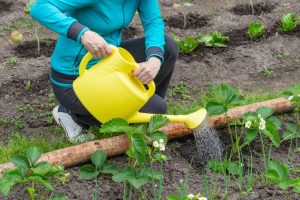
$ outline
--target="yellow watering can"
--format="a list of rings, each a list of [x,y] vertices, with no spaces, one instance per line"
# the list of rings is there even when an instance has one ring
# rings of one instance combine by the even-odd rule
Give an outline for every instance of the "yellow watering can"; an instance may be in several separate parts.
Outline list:
[[[149,122],[153,114],[143,113],[138,112],[149,99],[151,98],[155,91],[155,85],[152,80],[148,85],[148,89],[146,89],[142,82],[132,75],[132,71],[136,70],[138,66],[131,54],[127,50],[113,46],[112,47],[112,54],[106,57],[89,69],[85,69],[92,56],[93,55],[89,52],[84,56],[80,64],[79,71],[79,76],[73,83],[74,91],[81,102],[85,107],[96,119],[102,123],[104,123],[114,118],[121,118],[125,119],[130,123],[136,123]],[[189,128],[196,128],[202,124],[206,117],[207,113],[205,109],[201,109],[188,115],[165,115],[170,121],[177,122],[183,122],[187,124]]]

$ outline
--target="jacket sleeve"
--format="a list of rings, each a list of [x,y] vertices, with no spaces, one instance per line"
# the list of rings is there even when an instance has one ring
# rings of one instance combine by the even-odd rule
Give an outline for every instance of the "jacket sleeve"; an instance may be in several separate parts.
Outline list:
[[[82,25],[75,19],[66,15],[66,12],[79,8],[87,6],[92,4],[95,0],[37,0],[31,9],[30,14],[33,18],[45,26],[49,29],[59,34],[67,37],[76,41],[80,41],[81,36],[88,28]]]
[[[139,15],[144,29],[146,50],[147,60],[151,57],[154,56],[160,57],[163,63],[164,57],[165,33],[164,32],[164,23],[161,16],[158,0],[140,0],[140,2],[138,8]]]

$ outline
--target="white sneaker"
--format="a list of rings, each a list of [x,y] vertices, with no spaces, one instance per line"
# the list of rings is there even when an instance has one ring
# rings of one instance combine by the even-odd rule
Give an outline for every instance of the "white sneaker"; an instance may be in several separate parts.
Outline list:
[[[59,108],[61,107],[59,105],[54,108],[52,113],[55,120],[58,125],[62,126],[66,134],[66,136],[70,141],[74,141],[80,134],[81,136],[82,127],[77,124],[72,118],[68,112],[62,110],[62,112]]]

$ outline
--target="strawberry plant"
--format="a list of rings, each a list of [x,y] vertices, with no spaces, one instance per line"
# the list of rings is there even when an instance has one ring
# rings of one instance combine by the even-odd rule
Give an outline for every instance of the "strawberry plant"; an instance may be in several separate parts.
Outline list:
[[[274,111],[270,108],[266,107],[261,107],[256,110],[256,112],[249,112],[244,114],[243,117],[243,122],[242,122],[247,130],[246,133],[243,146],[248,145],[256,138],[258,134],[262,134],[269,138],[273,144],[277,147],[281,146],[280,145],[280,138],[278,132],[281,126],[281,122],[280,121],[277,117],[273,116]]]
[[[62,166],[55,166],[47,162],[37,162],[42,154],[42,150],[36,147],[31,147],[26,151],[26,155],[15,155],[11,157],[11,162],[15,165],[16,169],[10,169],[5,171],[2,178],[0,180],[0,191],[3,195],[7,196],[13,187],[20,184],[25,187],[31,200],[38,199],[46,199],[47,192],[54,190],[54,187],[51,181],[56,178],[59,179],[59,176],[63,174],[64,170]]]
[[[300,131],[299,129],[300,127],[297,127],[297,125],[289,123],[287,123],[286,126],[287,131],[283,134],[283,140],[290,140],[300,138]]]
[[[104,134],[112,133],[124,133],[127,135],[129,142],[129,148],[126,152],[128,159],[128,166],[124,168],[119,168],[116,170],[110,172],[112,175],[112,180],[119,183],[124,183],[123,199],[132,199],[133,188],[139,190],[141,198],[145,198],[146,195],[141,188],[150,181],[152,182],[152,190],[154,199],[161,199],[163,175],[163,163],[167,160],[167,156],[166,156],[160,152],[165,151],[165,145],[167,141],[166,135],[162,131],[158,130],[170,121],[167,118],[161,115],[154,115],[148,124],[139,124],[132,126],[129,125],[127,121],[119,118],[110,120],[101,126],[100,132]],[[155,171],[152,167],[152,165],[157,162],[160,164],[160,171]],[[158,181],[158,190],[157,192],[155,186],[155,181]],[[152,148],[151,148],[146,145],[150,143],[154,144]],[[145,165],[149,164],[150,168]]]
[[[182,39],[182,40],[177,37],[173,34],[172,35],[174,42],[175,40],[179,47],[179,52],[185,54],[183,53],[188,53],[193,51],[193,50],[199,46],[199,42],[196,38],[192,37],[187,37],[184,39]]]
[[[228,173],[232,175],[238,175],[240,173],[241,167],[240,168],[239,163],[231,161],[224,159],[226,160],[217,161],[219,160],[210,161],[208,165],[209,168],[214,171],[219,172],[223,174]]]
[[[270,108],[266,107],[261,107],[256,110],[256,112],[250,112],[246,113],[242,116],[243,120],[242,124],[244,125],[247,130],[246,131],[244,139],[244,142],[241,147],[242,148],[247,145],[249,145],[259,134],[260,138],[260,141],[262,149],[263,156],[265,168],[266,168],[268,164],[268,160],[270,159],[272,146],[279,147],[281,141],[278,132],[281,126],[281,122],[280,121],[277,117],[273,116],[274,111]],[[268,159],[267,159],[265,151],[265,143],[262,136],[266,136],[271,142],[269,146],[269,150]]]
[[[200,38],[199,41],[201,43],[205,43],[206,46],[211,47],[226,47],[225,43],[230,40],[229,39],[228,36],[223,36],[220,32],[216,31],[211,34],[208,34]]]
[[[293,13],[289,13],[285,15],[284,15],[281,20],[281,27],[278,29],[282,32],[288,32],[292,31],[298,26],[299,22],[299,17],[295,16],[297,15]]]
[[[242,104],[245,100],[235,89],[230,86],[226,84],[222,84],[213,87],[211,92],[213,95],[214,100],[213,101],[209,101],[206,105],[206,109],[207,109],[209,115],[216,115],[224,113],[228,113],[227,112],[229,108],[230,107]]]
[[[288,167],[284,165],[278,161],[273,161],[272,159],[269,164],[266,172],[265,175],[267,179],[276,184],[283,190],[286,190],[291,187],[292,189],[293,187],[293,191],[297,193],[300,193],[300,177],[298,178],[291,179],[289,176],[289,171]]]
[[[300,84],[297,84],[291,87],[286,91],[283,92],[283,95],[285,98],[293,103],[295,107],[295,114],[297,115],[300,111]]]
[[[95,184],[94,199],[97,199],[98,183],[98,178],[102,172],[104,174],[110,173],[114,173],[115,169],[116,171],[117,169],[114,165],[106,164],[105,163],[107,156],[104,151],[97,151],[91,155],[91,158],[92,164],[88,164],[81,167],[80,170],[80,177],[85,180],[90,180],[94,179],[95,180]]]
[[[265,28],[263,24],[261,23],[251,23],[248,25],[248,29],[247,33],[249,37],[253,38],[257,38],[263,36],[265,32]]]

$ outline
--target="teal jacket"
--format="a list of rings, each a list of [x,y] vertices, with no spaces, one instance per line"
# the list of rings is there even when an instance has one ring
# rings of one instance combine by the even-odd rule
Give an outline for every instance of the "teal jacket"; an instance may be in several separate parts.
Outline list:
[[[31,10],[30,15],[39,22],[51,30],[59,34],[59,37],[51,59],[51,67],[56,71],[66,75],[78,75],[78,67],[81,60],[87,51],[80,42],[81,35],[89,29],[101,35],[108,43],[116,46],[120,46],[122,39],[122,29],[128,26],[132,20],[137,10],[138,12],[144,29],[145,37],[145,52],[147,59],[152,56],[159,56],[163,61],[164,46],[165,42],[164,31],[164,24],[160,12],[158,0],[37,0]],[[98,59],[92,59],[87,67],[90,67],[100,60]]]

